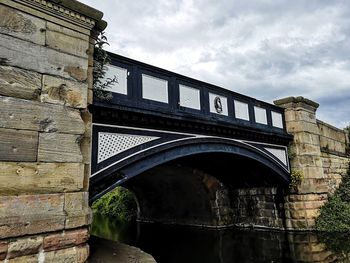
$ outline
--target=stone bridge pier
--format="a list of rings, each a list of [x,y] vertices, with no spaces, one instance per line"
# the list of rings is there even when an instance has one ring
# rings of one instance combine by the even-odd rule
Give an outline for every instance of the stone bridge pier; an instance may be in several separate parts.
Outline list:
[[[85,262],[89,254],[89,248],[87,244],[91,214],[88,204],[88,197],[90,142],[90,116],[86,109],[92,98],[92,72],[94,36],[105,27],[101,12],[75,1],[67,0],[54,1],[22,0],[0,0],[0,262]]]
[[[349,166],[349,136],[345,130],[339,129],[321,121],[316,118],[316,111],[319,106],[318,103],[302,97],[289,97],[275,101],[275,104],[285,108],[285,115],[287,131],[295,137],[289,148],[289,157],[291,164],[292,176],[298,172],[302,177],[299,183],[294,187],[288,191],[285,197],[286,223],[286,229],[293,230],[307,230],[314,229],[315,225],[315,220],[319,214],[319,210],[327,200],[329,194],[332,194],[339,185]]]

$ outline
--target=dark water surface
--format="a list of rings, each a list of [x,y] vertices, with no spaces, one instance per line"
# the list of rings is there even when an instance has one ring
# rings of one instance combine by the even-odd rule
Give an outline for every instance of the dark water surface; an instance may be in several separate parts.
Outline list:
[[[173,226],[156,224],[118,224],[112,219],[95,215],[92,230],[92,234],[103,238],[117,241],[141,248],[144,251],[152,255],[158,263],[220,263],[237,262],[241,263],[248,262],[350,262],[350,236],[345,234],[339,235],[317,235],[314,233],[291,233],[272,231],[228,229],[222,230],[213,230],[198,228]]]

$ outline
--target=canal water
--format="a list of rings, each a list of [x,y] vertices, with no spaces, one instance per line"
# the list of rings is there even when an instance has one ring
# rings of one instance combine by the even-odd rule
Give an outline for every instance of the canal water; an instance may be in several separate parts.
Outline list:
[[[214,230],[199,228],[154,224],[135,223],[123,224],[119,224],[112,219],[104,216],[95,215],[92,230],[92,234],[106,239],[117,241],[138,247],[144,251],[152,255],[158,263],[227,263],[237,262],[241,263],[268,262],[350,262],[350,238],[349,234],[327,235],[318,235],[314,233],[290,233],[274,231],[267,231],[248,229],[243,230],[236,229]]]

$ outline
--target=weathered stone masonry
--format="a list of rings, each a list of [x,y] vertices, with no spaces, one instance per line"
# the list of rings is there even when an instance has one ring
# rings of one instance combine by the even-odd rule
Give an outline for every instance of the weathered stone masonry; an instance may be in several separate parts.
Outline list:
[[[90,144],[90,116],[86,108],[91,101],[94,35],[105,26],[101,19],[103,14],[76,1],[0,0],[0,7],[0,233],[0,262],[85,262],[90,251],[86,242],[89,236],[88,229],[91,219],[90,210],[88,206],[88,187]]]
[[[297,189],[285,197],[286,223],[287,229],[297,230],[302,229],[313,229],[315,225],[315,220],[319,214],[319,210],[327,200],[329,194],[333,193],[341,181],[341,177],[345,174],[348,166],[349,160],[346,150],[349,144],[348,137],[345,131],[333,127],[316,119],[316,111],[319,105],[317,103],[302,97],[291,97],[275,101],[276,104],[285,108],[285,114],[287,129],[289,133],[293,134],[294,139],[289,151],[292,171],[298,171],[302,173],[304,177]]]

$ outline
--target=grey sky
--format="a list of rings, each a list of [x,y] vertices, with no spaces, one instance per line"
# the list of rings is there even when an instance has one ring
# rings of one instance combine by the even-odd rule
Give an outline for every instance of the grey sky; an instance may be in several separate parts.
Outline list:
[[[106,32],[110,45],[110,51],[195,78],[269,102],[287,96],[304,96],[321,104],[316,117],[340,128],[350,124],[350,1],[308,0],[262,0],[258,1],[208,0],[150,0],[146,1],[136,0],[83,0],[81,1],[104,12],[104,19],[109,23]]]

